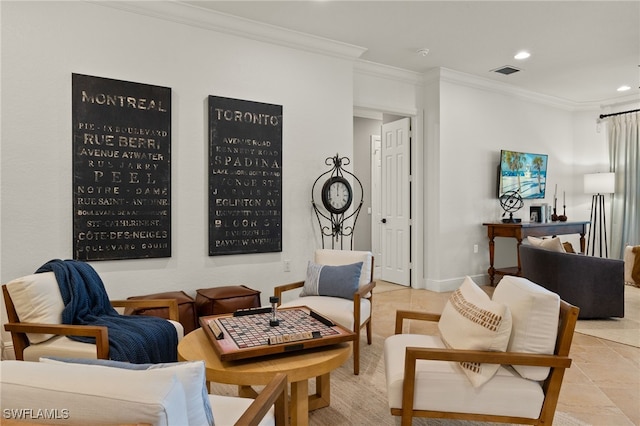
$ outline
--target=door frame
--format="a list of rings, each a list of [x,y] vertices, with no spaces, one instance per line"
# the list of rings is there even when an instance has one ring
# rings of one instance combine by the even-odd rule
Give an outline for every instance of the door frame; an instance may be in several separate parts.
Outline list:
[[[424,242],[426,237],[424,233],[427,213],[424,205],[426,185],[424,181],[426,175],[423,167],[426,163],[425,156],[426,149],[423,144],[424,138],[423,124],[424,120],[424,111],[409,111],[405,110],[399,111],[391,109],[387,110],[377,107],[370,107],[354,106],[354,116],[364,118],[383,120],[383,114],[388,114],[401,118],[406,117],[411,119],[411,155],[410,164],[412,173],[410,193],[411,207],[410,247],[411,261],[410,288],[426,289],[425,265],[427,261]]]
[[[381,212],[380,208],[381,204],[381,174],[378,170],[378,162],[381,168],[381,135],[370,135],[370,152],[371,174],[371,207],[372,211],[371,218],[371,238],[373,255],[377,259],[382,256],[382,250],[381,245],[382,237]],[[374,264],[374,279],[380,279],[382,274],[381,271],[381,262],[379,261]]]

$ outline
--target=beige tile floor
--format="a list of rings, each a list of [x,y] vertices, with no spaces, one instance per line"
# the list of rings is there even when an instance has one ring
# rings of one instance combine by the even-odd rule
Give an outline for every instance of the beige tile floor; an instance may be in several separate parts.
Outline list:
[[[621,344],[577,333],[575,333],[570,355],[573,360],[572,367],[567,371],[562,387],[557,410],[568,414],[588,424],[595,425],[640,425],[640,348]],[[373,330],[377,335],[388,336],[394,333],[395,311],[399,309],[414,309],[441,312],[450,293],[437,293],[425,290],[416,290],[383,282],[379,282],[374,298]],[[412,324],[411,332],[435,332],[432,328]]]

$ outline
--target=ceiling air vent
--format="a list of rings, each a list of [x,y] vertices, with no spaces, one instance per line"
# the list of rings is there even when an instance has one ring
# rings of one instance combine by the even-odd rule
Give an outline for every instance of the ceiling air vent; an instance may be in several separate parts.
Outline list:
[[[505,66],[498,68],[491,71],[498,73],[505,75],[508,75],[521,71],[521,70],[515,67],[511,66]]]

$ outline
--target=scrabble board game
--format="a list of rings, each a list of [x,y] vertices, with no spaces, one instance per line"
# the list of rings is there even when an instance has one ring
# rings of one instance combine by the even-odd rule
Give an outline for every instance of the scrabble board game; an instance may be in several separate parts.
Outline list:
[[[261,308],[239,311],[234,314],[226,314],[201,317],[200,323],[219,358],[223,361],[235,360],[288,352],[329,345],[355,340],[355,333],[318,314],[307,307],[302,306],[289,308],[277,309],[278,326],[270,326],[272,315],[270,308]]]

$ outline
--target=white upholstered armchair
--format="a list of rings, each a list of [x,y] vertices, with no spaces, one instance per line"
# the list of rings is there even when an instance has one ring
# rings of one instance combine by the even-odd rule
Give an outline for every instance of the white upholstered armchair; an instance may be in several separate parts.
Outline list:
[[[0,386],[2,390],[0,409],[3,414],[2,424],[21,426],[36,424],[94,425],[213,426],[251,426],[288,425],[287,376],[279,373],[261,391],[255,399],[209,394],[205,384],[205,369],[203,361],[168,363],[148,366],[101,360],[59,360],[43,358],[40,362],[0,361]]]
[[[355,251],[320,249],[315,252],[314,261],[309,263],[306,280],[276,287],[273,294],[282,301],[282,296],[285,291],[303,288],[300,297],[282,303],[280,307],[306,306],[348,329],[353,330],[356,335],[353,348],[354,374],[359,374],[360,339],[361,328],[366,328],[368,345],[372,343],[371,319],[372,313],[372,291],[376,284],[373,280],[374,260],[372,253],[368,251]]]
[[[505,276],[495,290],[492,300],[467,277],[460,289],[453,293],[441,315],[422,312],[397,311],[395,335],[386,338],[384,351],[389,407],[392,415],[401,416],[403,425],[411,425],[413,417],[424,417],[544,425],[552,424],[565,369],[571,365],[569,353],[579,309],[559,299],[557,295],[523,278]],[[439,335],[402,334],[406,320],[422,320],[438,322]]]
[[[54,272],[44,272],[18,278],[2,286],[3,295],[7,312],[8,321],[3,328],[11,333],[16,360],[35,361],[44,356],[110,359],[109,330],[104,326],[62,324],[62,312],[65,307]],[[157,299],[155,300],[111,300],[112,307],[148,308],[153,307],[168,307],[170,322],[175,328],[178,341],[183,337],[183,327],[178,321],[178,306],[174,299]],[[69,336],[82,336],[95,338],[95,344],[82,342],[70,339]]]

